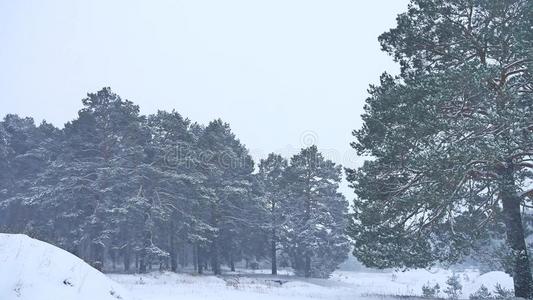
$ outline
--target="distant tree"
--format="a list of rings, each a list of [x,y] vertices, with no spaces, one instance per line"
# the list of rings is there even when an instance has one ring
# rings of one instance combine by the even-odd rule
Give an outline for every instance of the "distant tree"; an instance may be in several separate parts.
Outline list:
[[[288,200],[286,174],[288,166],[288,161],[279,155],[271,153],[266,159],[260,161],[258,176],[263,186],[264,191],[263,198],[263,208],[265,209],[267,216],[264,227],[269,232],[270,248],[271,272],[273,275],[277,274],[277,253],[279,245],[280,234],[285,226],[285,222],[284,217],[286,213],[284,209]]]
[[[183,248],[204,224],[204,220],[195,216],[194,210],[199,204],[200,199],[199,190],[203,180],[203,176],[198,169],[194,154],[195,150],[195,143],[193,135],[190,131],[190,121],[184,118],[177,112],[158,111],[158,113],[148,117],[148,126],[151,132],[152,140],[149,147],[151,154],[151,165],[154,169],[154,174],[150,177],[158,179],[154,183],[154,197],[160,202],[162,217],[159,221],[158,237],[169,253],[171,270],[177,272],[178,260],[178,249]]]
[[[469,299],[472,300],[479,300],[494,299],[493,295],[491,293],[488,288],[483,285],[481,285],[479,289],[469,296]]]
[[[288,221],[285,242],[285,247],[291,256],[296,273],[308,277],[322,277],[327,278],[346,258],[349,251],[349,242],[345,235],[347,221],[346,217],[348,204],[343,195],[338,192],[339,184],[341,180],[341,167],[336,165],[331,161],[325,159],[315,146],[303,149],[291,159],[287,174],[290,201],[287,205],[287,211],[291,213],[286,217]]]
[[[35,229],[37,222],[34,212],[37,204],[33,196],[34,192],[39,190],[39,186],[35,186],[35,182],[39,180],[41,176],[55,159],[59,150],[56,140],[61,137],[60,130],[45,122],[36,127],[32,118],[22,118],[16,115],[7,115],[0,124],[0,225],[11,232],[24,232],[48,240],[46,236]]]
[[[139,108],[129,101],[122,99],[107,87],[96,93],[90,94],[83,100],[84,108],[80,111],[77,119],[65,125],[64,136],[60,142],[61,154],[37,184],[44,189],[34,196],[41,207],[49,208],[54,214],[53,222],[43,224],[62,234],[57,239],[68,238],[69,250],[89,260],[95,267],[102,268],[105,261],[105,253],[119,227],[116,223],[119,208],[124,209],[126,199],[136,196],[143,185],[142,171],[145,160],[144,146],[150,138],[142,124],[144,119],[139,114]],[[42,216],[43,221],[48,218]]]
[[[254,169],[253,161],[247,150],[240,142],[231,131],[229,125],[219,120],[214,120],[207,126],[198,140],[201,167],[206,178],[204,182],[208,199],[207,208],[209,212],[209,226],[213,229],[212,235],[209,239],[209,254],[213,271],[216,275],[221,273],[220,265],[223,256],[227,256],[232,265],[238,246],[242,242],[239,235],[252,225],[245,208],[253,204],[254,199],[251,195],[253,187],[252,173]]]
[[[438,283],[432,284],[429,282],[428,282],[422,286],[422,291],[423,297],[428,298],[436,298],[439,296],[440,288],[440,287]]]
[[[460,283],[459,276],[455,274],[453,274],[453,275],[447,278],[446,282],[447,286],[444,290],[444,293],[448,295],[448,299],[457,299],[461,296],[462,290],[462,284]]]

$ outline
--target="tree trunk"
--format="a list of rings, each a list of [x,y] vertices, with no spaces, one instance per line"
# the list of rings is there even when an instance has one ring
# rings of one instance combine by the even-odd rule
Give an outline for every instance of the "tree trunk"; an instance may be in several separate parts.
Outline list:
[[[306,254],[305,259],[305,277],[309,278],[311,275],[311,259],[309,255],[310,254]]]
[[[203,274],[203,265],[201,262],[198,266],[198,274]]]
[[[110,254],[112,262],[112,270],[115,271],[116,271],[116,249],[115,251],[114,249],[110,251]]]
[[[186,248],[184,244],[180,247],[179,252],[179,265],[183,268],[185,268],[187,265],[187,263]]]
[[[233,272],[235,272],[235,265],[233,256],[231,253],[230,258],[230,270]]]
[[[144,254],[141,254],[141,256],[139,260],[139,273],[147,273],[147,271],[146,258]],[[144,250],[143,251],[144,253]]]
[[[172,231],[170,234],[170,249],[169,253],[170,257],[171,271],[173,272],[177,272],[177,256],[176,245],[175,241],[174,234]]]
[[[271,246],[271,274],[273,275],[277,275],[277,264],[276,245],[276,238],[275,229],[272,229]]]
[[[218,233],[217,233],[212,242],[211,249],[211,265],[215,276],[216,275],[220,275],[220,271],[219,250],[219,238]],[[214,228],[218,228],[218,203],[211,205],[211,223],[213,227]]]
[[[192,253],[193,259],[193,267],[195,272],[198,272],[198,247],[199,246],[195,245],[193,247],[193,255]]]
[[[502,201],[504,219],[506,227],[507,238],[507,242],[512,251],[513,261],[513,276],[515,296],[529,299],[532,295],[531,291],[532,277],[526,245],[520,209],[520,199],[517,194],[517,190],[514,178],[512,163],[508,163],[506,168],[502,173],[502,181],[500,184],[500,197]]]
[[[150,260],[148,256],[148,247],[150,246],[151,240],[151,232],[147,230],[145,234],[145,239],[144,241],[142,250],[140,251],[139,272],[142,273],[147,273],[148,269],[148,267],[151,267],[151,263],[149,263]]]
[[[125,272],[129,272],[130,271],[131,259],[131,253],[128,245],[124,250],[123,259],[124,266],[124,270]]]
[[[203,249],[200,247],[198,247],[197,252],[197,256],[198,272],[199,274],[203,274],[204,265],[203,256]]]
[[[305,224],[308,224],[310,219],[311,219],[312,202],[311,197],[311,177],[308,173],[307,180],[307,185],[306,192],[307,196],[305,200],[307,202],[305,203],[306,207],[305,218],[304,217]],[[305,260],[304,273],[307,278],[311,277],[311,258],[309,253],[309,249],[304,249],[305,256]]]
[[[92,264],[94,268],[100,271],[103,271],[104,265],[104,250],[105,252],[103,245],[99,243],[93,243],[92,246],[93,257]]]
[[[218,248],[218,242],[216,239],[218,238],[216,238],[212,246],[212,254],[211,252],[212,258],[212,264],[211,262],[213,273],[214,271],[214,275],[220,275],[220,266]]]

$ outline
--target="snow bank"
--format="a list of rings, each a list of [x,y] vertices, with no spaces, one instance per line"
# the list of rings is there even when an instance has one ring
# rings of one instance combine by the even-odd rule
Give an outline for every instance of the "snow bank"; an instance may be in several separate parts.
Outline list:
[[[77,257],[61,249],[41,241],[36,240],[24,235],[0,233],[0,299],[5,300],[97,300],[115,300],[120,299],[125,300],[130,299],[125,290],[116,283]]]
[[[505,288],[509,290],[513,290],[513,279],[507,274],[503,272],[497,271],[493,271],[481,275],[473,279],[471,285],[466,287],[467,293],[473,293],[479,289],[483,285],[489,289],[489,291],[493,292],[496,285],[498,284]]]
[[[492,292],[497,284],[509,290],[513,290],[513,281],[511,277],[503,272],[491,272],[480,275],[477,270],[468,270],[457,272],[437,268],[432,270],[420,269],[411,270],[404,272],[378,272],[374,273],[360,272],[338,271],[333,274],[331,280],[346,283],[355,288],[363,294],[369,294],[411,296],[422,296],[422,286],[427,283],[431,285],[438,284],[441,288],[440,296],[445,298],[444,290],[447,286],[446,281],[449,277],[455,274],[459,276],[459,280],[462,286],[462,298],[466,299],[483,285]]]

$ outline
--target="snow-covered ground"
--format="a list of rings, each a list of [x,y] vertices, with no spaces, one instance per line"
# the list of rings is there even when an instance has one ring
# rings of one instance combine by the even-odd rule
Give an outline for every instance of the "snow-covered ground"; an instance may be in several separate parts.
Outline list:
[[[75,256],[61,249],[46,243],[30,238],[26,235],[6,234],[0,234],[0,300],[115,300],[120,299],[124,300],[133,299],[121,286],[110,279]]]
[[[270,300],[293,299],[297,300],[312,299],[329,299],[334,300],[365,298],[363,299],[382,298],[386,296],[412,296],[421,295],[423,284],[428,282],[440,284],[442,290],[446,287],[445,280],[454,273],[444,270],[415,270],[404,272],[371,273],[340,271],[335,272],[329,280],[296,278],[289,276],[271,276],[262,274],[228,275],[220,277],[208,276],[197,276],[185,274],[161,273],[153,273],[146,275],[110,275],[111,278],[125,286],[137,299],[156,300],[184,299],[193,300],[221,300],[225,299],[238,300]],[[467,299],[469,295],[477,290],[482,284],[492,290],[497,283],[508,289],[512,288],[512,281],[509,276],[501,272],[492,272],[481,275],[475,271],[458,272],[463,288],[463,298]],[[278,280],[284,283],[279,285]]]
[[[290,276],[286,271],[283,275],[272,276],[261,270],[251,273],[243,271],[241,275],[234,273],[218,277],[206,275],[178,274],[167,272],[157,272],[141,275],[102,274],[72,254],[46,243],[32,239],[24,235],[0,234],[0,300],[118,300],[168,300],[173,299],[202,300],[233,300],[328,299],[332,300],[386,298],[390,296],[412,296],[421,295],[422,287],[427,282],[440,284],[442,291],[446,286],[445,281],[453,272],[446,270],[415,270],[404,272],[360,272],[336,271],[330,279],[307,279]],[[481,275],[474,270],[457,273],[463,286],[462,298],[466,299],[483,284],[491,290],[498,284],[507,289],[512,289],[512,279],[502,272],[492,272]]]

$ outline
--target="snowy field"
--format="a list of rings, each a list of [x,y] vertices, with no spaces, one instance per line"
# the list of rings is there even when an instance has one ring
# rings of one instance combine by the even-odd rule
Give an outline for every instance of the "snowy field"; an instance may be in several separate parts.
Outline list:
[[[178,274],[167,272],[158,272],[142,275],[102,274],[72,254],[46,243],[22,235],[0,234],[0,300],[162,300],[178,299],[197,300],[231,300],[326,299],[380,299],[398,296],[416,296],[421,294],[421,286],[427,282],[438,283],[442,288],[446,287],[445,281],[453,272],[444,270],[416,270],[405,272],[393,272],[379,273],[336,271],[330,279],[307,279],[286,275],[275,276],[267,275],[267,271],[242,274],[229,274],[218,277],[206,275]],[[481,275],[474,270],[457,273],[463,286],[463,298],[465,299],[482,285],[492,290],[497,283],[508,289],[512,287],[512,279],[502,272],[492,272]]]
[[[242,276],[230,275],[221,277],[166,273],[153,273],[146,275],[108,275],[113,279],[121,284],[139,299],[154,300],[186,299],[193,300],[209,300],[222,299],[244,300],[252,299],[256,300],[301,299],[333,299],[337,300],[362,298],[362,299],[385,298],[397,296],[412,296],[421,295],[422,285],[427,282],[438,283],[442,287],[446,287],[445,281],[453,272],[442,270],[427,271],[423,269],[404,272],[370,273],[338,271],[329,280],[296,278],[288,276],[274,276],[255,274],[247,274]],[[481,275],[475,271],[458,272],[463,288],[463,298],[467,299],[469,295],[477,290],[482,284],[491,289],[498,283],[507,288],[512,288],[512,279],[502,272],[492,272]],[[281,286],[277,281],[284,282]]]

